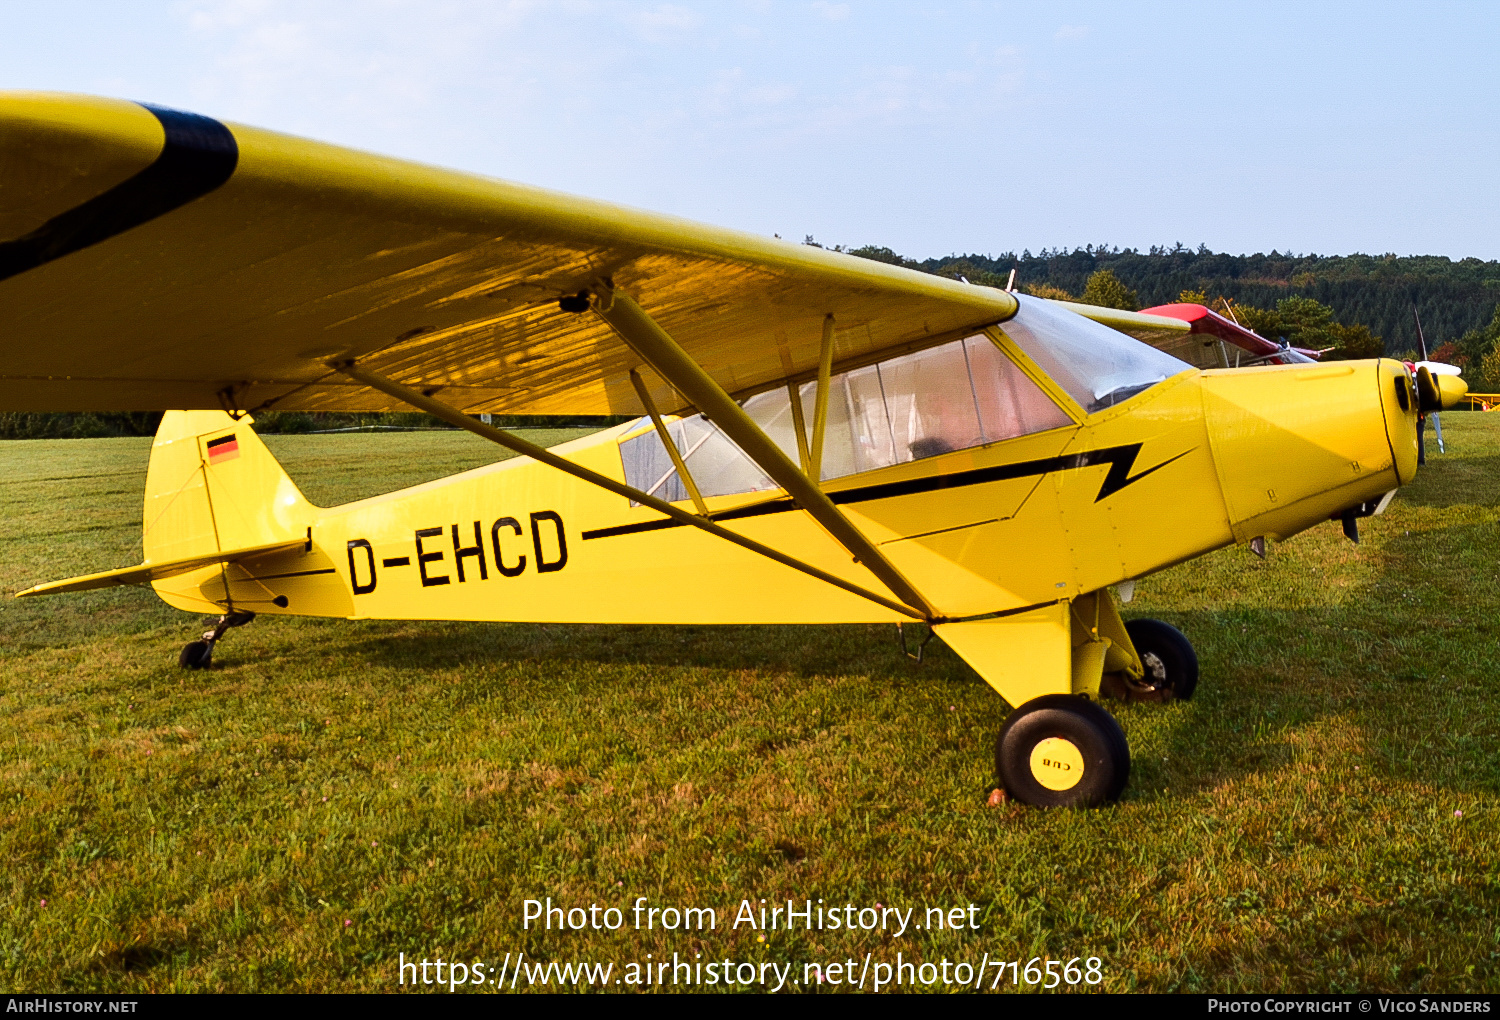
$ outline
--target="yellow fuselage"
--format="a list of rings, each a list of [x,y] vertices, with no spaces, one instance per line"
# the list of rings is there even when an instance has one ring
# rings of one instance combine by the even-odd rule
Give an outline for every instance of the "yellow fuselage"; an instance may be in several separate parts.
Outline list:
[[[1260,537],[1283,539],[1411,480],[1416,464],[1416,409],[1397,392],[1411,384],[1401,363],[1386,360],[1182,373],[1123,403],[1073,425],[840,479],[824,486],[835,502],[949,620],[1068,601],[1233,543]],[[154,583],[164,600],[187,611],[217,611],[227,600],[258,612],[367,618],[616,623],[805,623],[901,621],[899,614],[527,459],[518,459],[328,510],[307,503],[249,429],[215,412],[172,412],[159,434],[148,484],[146,559],[164,559],[203,543],[210,528],[221,548],[249,546],[307,533],[307,549],[198,571]],[[725,525],[864,587],[880,584],[779,492],[709,498],[709,509]],[[622,477],[618,441],[639,429],[625,426],[560,447],[556,452],[605,474]],[[233,432],[238,455],[211,464],[205,445]],[[195,471],[206,481],[205,499],[193,495]]]

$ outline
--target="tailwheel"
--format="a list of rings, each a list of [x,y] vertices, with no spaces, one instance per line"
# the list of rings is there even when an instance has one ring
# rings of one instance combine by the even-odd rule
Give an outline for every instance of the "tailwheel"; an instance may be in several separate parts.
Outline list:
[[[191,642],[180,651],[178,662],[179,667],[186,669],[207,669],[211,667],[214,646],[227,630],[248,624],[255,619],[255,613],[242,611],[229,613],[221,617],[213,629],[204,632],[201,640]]]
[[[1010,797],[1038,807],[1092,807],[1118,798],[1129,777],[1129,752],[1126,737],[1118,722],[1098,704],[1075,695],[1053,694],[1034,699],[1019,707],[1004,724],[996,744],[996,767],[1000,779]]]
[[[1196,654],[1191,644],[1182,632],[1170,624],[1155,619],[1139,619],[1126,622],[1125,628],[1145,669],[1145,674],[1140,680],[1124,679],[1126,697],[1131,700],[1152,701],[1185,700],[1193,695],[1198,681],[1199,669]]]
[[[205,669],[211,666],[212,644],[204,640],[190,642],[180,651],[178,665],[185,669]]]

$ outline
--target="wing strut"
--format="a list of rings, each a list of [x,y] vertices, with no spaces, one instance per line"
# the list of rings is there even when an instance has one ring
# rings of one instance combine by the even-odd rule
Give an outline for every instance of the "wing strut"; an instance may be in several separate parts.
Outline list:
[[[731,396],[648,315],[627,294],[600,283],[593,296],[593,308],[658,375],[675,388],[722,431],[828,533],[899,598],[928,620],[940,615],[899,571],[837,508],[821,489],[770,439]],[[825,351],[831,351],[831,323],[825,326]],[[822,453],[815,434],[815,458]]]
[[[821,469],[826,429],[833,351],[833,342],[835,321],[831,312],[824,320],[815,398],[814,428],[810,456],[811,468],[808,475],[816,482],[821,480]]]
[[[331,367],[364,384],[497,444],[653,509],[683,524],[699,528],[725,540],[914,619],[926,619],[917,610],[882,596],[726,528],[711,520],[686,511],[636,488],[561,457],[521,438],[474,419],[455,408],[413,389],[346,361],[328,363]]]
[[[789,380],[787,386],[790,408],[798,447],[799,461],[803,471],[812,478],[812,459],[808,443],[805,419],[799,384]]]

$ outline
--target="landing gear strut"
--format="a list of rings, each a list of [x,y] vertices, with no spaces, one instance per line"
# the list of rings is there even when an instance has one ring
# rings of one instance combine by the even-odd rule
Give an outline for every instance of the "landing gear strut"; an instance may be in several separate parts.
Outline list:
[[[221,617],[214,628],[203,633],[202,640],[191,642],[180,651],[178,663],[181,668],[190,669],[210,669],[213,649],[216,643],[227,630],[248,624],[254,620],[256,614],[252,612],[231,612]]]

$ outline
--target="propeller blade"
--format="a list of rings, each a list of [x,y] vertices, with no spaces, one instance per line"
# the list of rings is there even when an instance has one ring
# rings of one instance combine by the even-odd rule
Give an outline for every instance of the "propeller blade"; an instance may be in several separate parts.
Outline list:
[[[1419,344],[1420,360],[1424,362],[1429,361],[1429,354],[1416,306],[1413,304],[1413,311],[1418,334]]]
[[[1425,414],[1442,409],[1442,403],[1441,392],[1433,374],[1426,365],[1419,365],[1416,372],[1416,385],[1419,411]]]
[[[1434,412],[1431,416],[1440,453],[1446,453],[1441,426],[1439,414]]]

